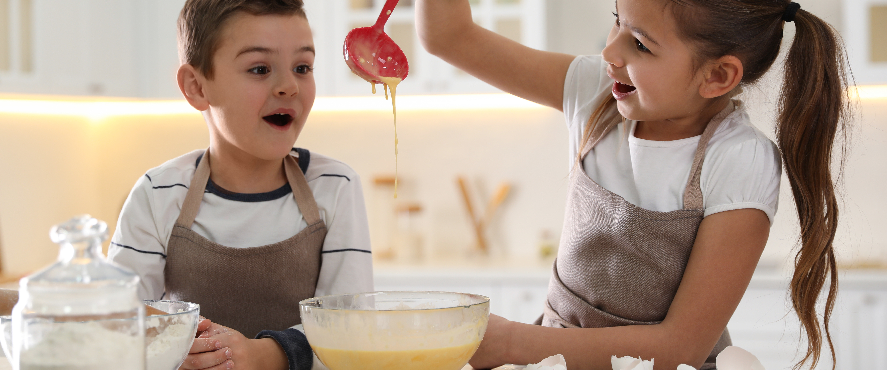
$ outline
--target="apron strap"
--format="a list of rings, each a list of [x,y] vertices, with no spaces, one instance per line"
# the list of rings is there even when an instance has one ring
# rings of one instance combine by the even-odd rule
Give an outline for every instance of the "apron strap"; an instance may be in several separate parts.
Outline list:
[[[287,155],[284,159],[284,165],[287,179],[292,189],[293,195],[300,210],[308,225],[311,225],[321,220],[318,207],[307,181],[298,164],[293,156]]]
[[[210,174],[210,167],[209,148],[207,148],[201,158],[193,176],[184,202],[176,224],[184,227],[190,229],[197,215],[205,190]]]
[[[703,194],[702,194],[700,181],[702,165],[704,161],[705,153],[708,143],[720,125],[727,116],[734,111],[735,107],[732,100],[728,103],[727,107],[713,117],[706,127],[700,138],[696,149],[687,184],[684,191],[683,198],[684,209],[693,210],[699,210],[704,209]]]
[[[287,179],[299,209],[309,226],[321,220],[318,207],[305,177],[294,157],[287,154],[283,161]],[[191,229],[199,209],[210,175],[210,167],[209,148],[203,154],[193,176],[184,202],[176,224],[186,228]]]

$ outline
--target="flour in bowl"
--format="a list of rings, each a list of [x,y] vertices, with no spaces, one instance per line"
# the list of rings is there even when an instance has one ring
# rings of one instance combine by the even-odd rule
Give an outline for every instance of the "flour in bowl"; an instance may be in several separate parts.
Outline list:
[[[110,329],[98,322],[69,322],[65,323],[32,323],[31,326],[47,326],[33,331],[44,333],[43,338],[22,352],[20,362],[22,370],[73,370],[142,369],[141,357],[144,350],[142,339],[130,334]]]
[[[147,370],[174,370],[178,368],[188,351],[193,339],[193,325],[184,324],[178,319],[161,320],[156,317],[150,317],[145,320],[147,330],[155,329],[160,332],[156,336],[150,337],[146,337],[147,349]]]

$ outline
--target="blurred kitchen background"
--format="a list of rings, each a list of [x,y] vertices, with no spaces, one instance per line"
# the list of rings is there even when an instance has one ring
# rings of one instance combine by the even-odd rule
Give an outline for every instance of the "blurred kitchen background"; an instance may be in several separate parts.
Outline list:
[[[349,29],[372,25],[383,0],[305,0],[316,43],[317,103],[296,145],[337,158],[351,165],[361,176],[370,222],[378,290],[457,290],[491,296],[493,313],[528,323],[540,315],[551,264],[562,226],[569,165],[563,116],[558,112],[510,97],[425,53],[414,34],[412,0],[402,0],[388,22],[387,31],[404,50],[410,62],[410,76],[397,88],[398,196],[394,198],[395,155],[391,103],[348,70],[341,56],[342,42]],[[47,236],[50,226],[86,212],[115,227],[118,213],[131,187],[145,171],[181,154],[208,146],[208,133],[201,116],[183,101],[174,80],[178,63],[174,23],[184,0],[0,0],[0,258],[3,278],[9,282],[51,263],[58,252]],[[887,0],[799,0],[803,8],[831,23],[844,37],[859,92],[847,164],[843,174],[841,226],[836,242],[842,289],[831,329],[838,351],[838,368],[887,369],[887,252],[887,203],[887,31]],[[798,356],[798,324],[784,298],[798,233],[790,191],[784,179],[778,214],[754,280],[729,326],[735,343],[760,357],[767,369],[788,369]],[[486,27],[532,47],[574,54],[598,54],[613,22],[613,1],[580,0],[472,0],[474,20]],[[771,134],[780,79],[777,69],[760,84],[742,94],[759,129]],[[820,368],[831,368],[831,360],[824,357]],[[795,27],[786,25],[787,41]]]

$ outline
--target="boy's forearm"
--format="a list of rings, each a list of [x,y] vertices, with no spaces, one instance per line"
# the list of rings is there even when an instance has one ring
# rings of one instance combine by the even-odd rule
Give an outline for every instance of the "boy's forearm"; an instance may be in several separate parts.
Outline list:
[[[289,370],[289,361],[283,349],[275,339],[265,337],[267,338],[256,339],[259,358],[263,361],[261,368],[263,369],[276,370]]]

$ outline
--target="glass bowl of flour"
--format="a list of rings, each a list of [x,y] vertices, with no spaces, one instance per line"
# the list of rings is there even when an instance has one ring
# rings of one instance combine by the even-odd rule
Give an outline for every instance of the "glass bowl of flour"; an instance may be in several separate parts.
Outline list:
[[[147,370],[176,370],[183,362],[185,357],[188,353],[196,334],[197,326],[199,319],[199,304],[177,301],[157,301],[147,300],[143,303],[168,314],[145,316],[145,330],[146,360]],[[86,322],[75,325],[69,325],[69,329],[59,333],[57,339],[68,346],[74,346],[83,341],[104,343],[104,345],[91,347],[102,348],[106,351],[115,351],[117,346],[124,344],[118,334],[94,322]],[[10,358],[11,328],[11,316],[0,316],[0,342],[6,357]],[[89,353],[88,348],[84,348],[85,352],[77,353],[85,359],[103,356],[103,353]],[[47,355],[51,356],[54,352],[50,351]],[[65,351],[54,351],[61,353]]]
[[[145,337],[147,370],[177,370],[188,353],[196,334],[197,326],[199,319],[199,304],[178,301],[146,300],[145,304],[168,314],[145,316]]]

